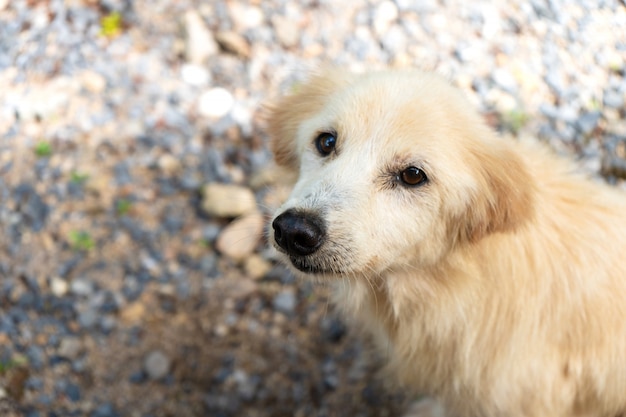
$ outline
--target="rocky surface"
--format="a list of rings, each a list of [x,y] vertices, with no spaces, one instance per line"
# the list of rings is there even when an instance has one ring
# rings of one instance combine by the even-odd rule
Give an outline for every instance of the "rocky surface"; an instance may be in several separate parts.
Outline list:
[[[417,66],[440,71],[462,88],[494,127],[511,136],[536,135],[561,153],[577,157],[586,171],[622,187],[626,169],[626,5],[617,0],[463,2],[409,1],[242,1],[0,0],[0,414],[10,416],[380,416],[401,414],[410,397],[378,377],[378,362],[366,343],[332,313],[326,288],[297,280],[276,262],[263,237],[263,223],[286,194],[285,185],[272,169],[262,115],[263,104],[304,77],[306,70],[327,62],[353,69]]]

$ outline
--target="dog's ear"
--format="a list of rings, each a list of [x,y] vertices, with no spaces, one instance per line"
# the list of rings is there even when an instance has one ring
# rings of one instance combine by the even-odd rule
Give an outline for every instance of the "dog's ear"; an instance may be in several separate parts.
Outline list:
[[[513,231],[534,217],[534,196],[536,191],[534,182],[524,162],[505,141],[496,139],[497,142],[471,150],[469,156],[473,161],[473,172],[478,173],[476,177],[477,187],[469,203],[463,220],[458,224],[461,240],[475,241],[491,233]]]
[[[281,166],[291,169],[297,169],[296,136],[301,123],[312,116],[323,108],[329,95],[336,91],[349,81],[350,75],[339,70],[327,69],[322,72],[312,75],[305,83],[294,85],[292,93],[283,97],[274,103],[267,106],[267,116],[268,132],[271,138],[270,148],[274,154],[276,162]]]

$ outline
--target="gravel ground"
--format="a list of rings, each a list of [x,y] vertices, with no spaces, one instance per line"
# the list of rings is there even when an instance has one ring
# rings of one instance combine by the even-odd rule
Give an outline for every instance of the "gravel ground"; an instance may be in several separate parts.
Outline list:
[[[561,153],[579,158],[583,170],[623,188],[626,172],[626,7],[623,1],[473,1],[404,0],[336,2],[325,0],[284,1],[104,0],[0,0],[0,414],[8,416],[398,416],[412,397],[379,377],[379,357],[329,309],[326,288],[297,280],[275,261],[263,238],[264,221],[288,190],[272,167],[262,117],[262,104],[303,77],[308,69],[327,61],[351,69],[417,66],[437,70],[463,89],[494,127],[511,136],[536,135]]]

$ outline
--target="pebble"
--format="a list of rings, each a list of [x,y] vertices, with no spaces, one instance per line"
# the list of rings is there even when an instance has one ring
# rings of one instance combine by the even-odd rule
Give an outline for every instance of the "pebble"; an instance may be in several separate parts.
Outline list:
[[[168,176],[172,176],[178,173],[182,168],[180,160],[174,156],[170,154],[164,154],[158,158],[157,164],[159,169],[163,173]]]
[[[244,270],[247,276],[253,279],[261,279],[272,269],[272,265],[260,256],[253,254],[246,258],[244,265]]]
[[[382,36],[389,28],[393,21],[395,21],[398,17],[398,9],[395,3],[391,1],[381,1],[378,5],[374,11],[373,22],[373,26],[375,31],[377,35]]]
[[[71,383],[69,383],[65,388],[64,392],[68,399],[72,402],[76,402],[80,401],[81,397],[81,390],[79,386],[75,384]]]
[[[249,44],[247,40],[240,34],[236,32],[232,31],[222,31],[217,33],[215,38],[220,46],[224,51],[232,53],[243,58],[251,58],[251,49]]]
[[[121,415],[115,408],[113,404],[108,402],[97,406],[89,415],[89,417],[121,417]]]
[[[608,91],[604,93],[603,100],[603,104],[608,107],[613,108],[623,108],[625,104],[625,94],[621,94],[615,91]]]
[[[62,357],[67,359],[74,360],[78,357],[82,349],[82,344],[81,340],[76,337],[64,337],[61,341],[58,349],[57,354]]]
[[[203,87],[209,84],[211,80],[211,76],[209,72],[203,66],[195,64],[184,64],[181,68],[181,77],[184,82],[195,87]]]
[[[144,369],[148,377],[153,380],[159,380],[165,377],[170,372],[171,362],[168,356],[163,352],[159,350],[154,350],[147,354],[144,360]]]
[[[298,43],[300,39],[300,29],[297,22],[294,19],[283,16],[277,15],[272,17],[272,23],[275,30],[275,33],[278,40],[284,47],[289,48],[295,47]]]
[[[198,110],[199,114],[205,117],[216,118],[220,118],[228,114],[234,106],[235,101],[231,93],[227,90],[220,87],[216,87],[207,91],[200,96],[198,102]]]
[[[188,10],[184,16],[184,22],[186,33],[186,55],[187,61],[193,64],[200,65],[205,64],[207,60],[218,52],[218,47],[216,42],[211,33],[205,25],[201,16],[195,10]]]
[[[215,247],[221,253],[235,260],[243,260],[252,254],[259,243],[263,234],[265,223],[263,216],[259,213],[251,213],[235,219],[224,228],[217,239]]]
[[[18,205],[18,209],[21,213],[23,217],[22,221],[26,226],[31,228],[35,232],[42,230],[46,223],[50,210],[50,209],[32,185],[26,183],[22,183],[13,190],[14,198]]]
[[[94,286],[92,281],[87,278],[77,278],[71,282],[70,287],[70,291],[75,295],[85,297],[90,296],[94,291]]]
[[[53,294],[58,297],[61,297],[67,294],[69,287],[67,281],[55,275],[50,282],[50,289]]]
[[[245,187],[231,184],[209,183],[204,186],[202,190],[203,198],[201,204],[202,209],[209,215],[212,216],[227,218],[236,217],[256,211],[257,207],[255,196],[251,190]]]
[[[249,5],[244,5],[239,2],[229,2],[230,16],[236,28],[240,31],[244,31],[244,30],[257,27],[263,23],[265,17],[263,12],[260,7]]]
[[[580,116],[576,119],[576,124],[579,131],[584,135],[588,135],[592,133],[597,126],[601,118],[601,114],[598,112],[588,112],[590,113],[585,113]]]
[[[293,315],[297,302],[295,291],[289,288],[278,293],[274,298],[272,304],[274,309],[287,315]]]
[[[80,81],[82,86],[88,91],[94,94],[101,94],[105,89],[106,85],[106,81],[105,77],[98,73],[94,71],[90,70],[84,70],[80,75]]]

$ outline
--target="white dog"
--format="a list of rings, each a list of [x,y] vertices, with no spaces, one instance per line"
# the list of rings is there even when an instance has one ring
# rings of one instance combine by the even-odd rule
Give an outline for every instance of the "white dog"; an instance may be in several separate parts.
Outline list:
[[[268,124],[277,163],[299,174],[292,193],[272,221],[273,244],[300,275],[334,282],[338,307],[366,328],[389,356],[390,367],[400,381],[420,392],[438,398],[450,414],[463,416],[554,417],[583,415],[613,417],[626,413],[626,195],[578,175],[574,166],[559,159],[536,144],[499,139],[455,89],[435,75],[411,70],[357,75],[335,70],[315,76],[273,106]]]

